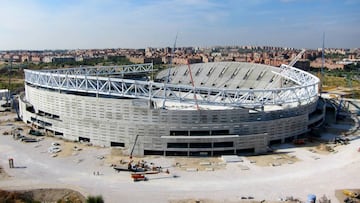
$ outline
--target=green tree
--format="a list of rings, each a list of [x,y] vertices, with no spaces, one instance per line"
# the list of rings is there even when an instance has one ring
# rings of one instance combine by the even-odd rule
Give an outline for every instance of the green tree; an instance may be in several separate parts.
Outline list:
[[[86,200],[86,203],[104,203],[103,197],[100,195],[96,196],[88,196]]]

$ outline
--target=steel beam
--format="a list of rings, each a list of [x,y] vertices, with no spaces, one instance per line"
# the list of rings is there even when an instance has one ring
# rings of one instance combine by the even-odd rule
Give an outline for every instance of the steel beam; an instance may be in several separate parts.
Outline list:
[[[292,81],[298,85],[293,87],[264,89],[253,89],[249,90],[218,88],[202,87],[195,87],[187,85],[158,83],[151,81],[143,81],[118,78],[104,77],[100,75],[125,74],[144,72],[152,70],[152,65],[148,64],[135,65],[125,66],[115,68],[114,66],[106,67],[86,67],[67,69],[60,69],[43,71],[33,70],[25,70],[25,80],[27,84],[55,90],[72,91],[90,93],[94,93],[102,95],[110,95],[122,97],[137,98],[152,100],[162,100],[192,104],[196,104],[195,97],[196,95],[199,105],[209,105],[239,107],[259,107],[267,105],[280,105],[293,103],[304,104],[316,100],[318,96],[318,87],[319,79],[311,74],[293,67],[282,64],[279,76]]]

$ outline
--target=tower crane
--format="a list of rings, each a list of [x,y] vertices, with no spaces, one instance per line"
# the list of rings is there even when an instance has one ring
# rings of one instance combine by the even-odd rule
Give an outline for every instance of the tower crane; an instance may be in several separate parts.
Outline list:
[[[175,42],[174,43],[173,48],[170,59],[168,69],[168,74],[166,78],[166,80],[164,84],[164,98],[162,108],[165,109],[166,97],[166,88],[167,88],[166,86],[168,82],[170,82],[171,69],[170,65],[171,66],[173,58],[175,54],[175,49],[178,36],[178,33],[177,33],[175,38]]]
[[[194,89],[194,97],[196,105],[197,110],[200,110],[198,103],[196,94],[195,90],[195,86],[194,81],[192,76],[192,72],[190,66],[189,60],[187,60],[188,72],[189,70],[190,78],[191,82]]]

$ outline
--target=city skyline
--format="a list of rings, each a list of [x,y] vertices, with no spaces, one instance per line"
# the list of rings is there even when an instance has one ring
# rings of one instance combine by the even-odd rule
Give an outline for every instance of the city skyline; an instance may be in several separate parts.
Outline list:
[[[165,47],[174,45],[175,36],[178,32],[177,46],[198,46],[203,47],[220,45],[229,46],[236,45],[273,46],[316,49],[322,46],[322,34],[326,32],[325,47],[350,48],[360,47],[360,15],[357,11],[360,7],[360,1],[356,0],[337,1],[333,0],[260,0],[247,1],[243,0],[229,0],[220,2],[208,0],[133,1],[95,0],[87,1],[83,0],[73,1],[66,0],[46,1],[36,0],[18,1],[3,1],[0,10],[0,16],[3,20],[0,26],[0,50],[6,50],[27,49],[32,50],[55,49],[121,48]]]

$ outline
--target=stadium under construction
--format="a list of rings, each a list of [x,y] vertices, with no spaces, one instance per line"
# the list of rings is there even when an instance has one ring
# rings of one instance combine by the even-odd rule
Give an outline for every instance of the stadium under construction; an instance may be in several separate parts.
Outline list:
[[[153,70],[153,64],[141,64],[121,66],[102,66],[47,70],[25,70],[25,93],[19,99],[20,118],[26,123],[35,125],[56,136],[68,140],[89,142],[95,145],[121,147],[129,154],[142,155],[189,156],[212,156],[249,153],[261,153],[266,151],[269,145],[293,140],[310,131],[311,127],[319,126],[325,119],[325,105],[319,101],[319,79],[311,74],[288,65],[276,67],[266,65],[236,62],[213,62],[178,66],[158,72],[154,78],[148,77]]]

